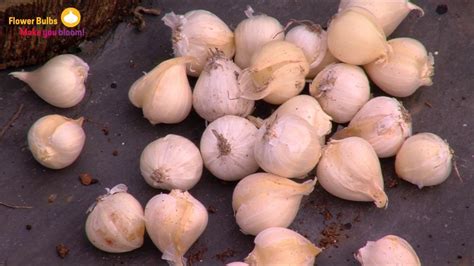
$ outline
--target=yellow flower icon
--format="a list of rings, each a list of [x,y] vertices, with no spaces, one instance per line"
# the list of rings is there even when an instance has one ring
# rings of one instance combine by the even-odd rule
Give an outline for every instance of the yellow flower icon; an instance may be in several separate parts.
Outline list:
[[[61,20],[64,26],[71,28],[74,27],[79,24],[81,19],[81,15],[79,11],[75,8],[70,7],[65,9],[64,9],[62,13],[61,14]]]

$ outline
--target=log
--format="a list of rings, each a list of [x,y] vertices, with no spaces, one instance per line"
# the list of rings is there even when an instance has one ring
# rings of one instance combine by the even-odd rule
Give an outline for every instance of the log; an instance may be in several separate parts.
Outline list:
[[[79,44],[85,40],[89,40],[102,34],[131,14],[139,0],[0,0],[0,69],[4,69],[10,67],[20,67],[30,65],[43,63],[56,55],[73,51]],[[37,30],[50,30],[54,31],[61,30],[78,30],[83,32],[85,36],[68,36],[66,37],[54,36],[47,38],[43,36],[21,36],[20,29]],[[61,22],[61,12],[68,7],[73,7],[79,10],[81,14],[81,21],[75,28],[66,28]],[[14,17],[18,19],[36,19],[36,17],[57,19],[57,24],[53,25],[15,25],[9,24],[9,17]]]

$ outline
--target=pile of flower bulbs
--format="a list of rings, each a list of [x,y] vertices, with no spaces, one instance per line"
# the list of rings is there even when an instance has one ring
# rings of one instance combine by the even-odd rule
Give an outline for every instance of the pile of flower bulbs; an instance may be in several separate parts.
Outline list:
[[[181,123],[193,109],[209,123],[202,135],[199,147],[182,136],[168,135],[149,143],[140,156],[140,173],[150,186],[171,192],[153,197],[143,208],[122,183],[107,191],[90,209],[85,230],[91,243],[103,251],[117,253],[130,251],[142,247],[145,230],[163,254],[162,258],[174,265],[186,265],[185,254],[206,228],[208,220],[206,208],[187,191],[197,184],[205,167],[217,178],[227,181],[238,181],[231,199],[236,221],[243,233],[256,236],[254,249],[243,262],[235,262],[228,265],[272,265],[276,264],[311,265],[321,250],[297,232],[287,229],[297,214],[302,198],[312,192],[317,181],[332,195],[347,200],[372,202],[379,208],[387,208],[388,203],[379,158],[394,157],[397,176],[420,187],[441,184],[451,173],[453,152],[444,140],[431,132],[412,135],[412,122],[409,113],[396,98],[383,96],[371,98],[369,78],[382,90],[391,96],[402,97],[411,96],[419,87],[432,85],[433,58],[421,43],[411,37],[386,40],[411,10],[424,11],[408,1],[342,0],[326,31],[309,21],[292,21],[285,27],[273,17],[255,13],[250,7],[244,12],[247,17],[232,32],[222,20],[208,11],[195,10],[182,15],[168,13],[162,19],[172,31],[172,41],[175,58],[164,61],[133,83],[129,91],[129,99],[153,125]],[[75,120],[58,115],[49,115],[37,120],[28,133],[29,147],[36,160],[48,168],[59,169],[69,166],[79,156],[85,141],[82,118]],[[78,104],[84,96],[84,84],[89,68],[85,62],[73,55],[59,55],[34,72],[15,72],[10,74],[28,83],[39,96],[52,105],[65,108]],[[362,247],[354,256],[363,265],[421,265],[411,245],[400,237],[389,235]],[[273,114],[265,118],[251,116],[257,99],[280,106]],[[332,122],[349,125],[336,132],[326,143],[326,137],[331,132]],[[188,81],[188,76],[199,77],[193,90]],[[300,95],[309,78],[310,95]],[[308,175],[316,168],[317,178]]]

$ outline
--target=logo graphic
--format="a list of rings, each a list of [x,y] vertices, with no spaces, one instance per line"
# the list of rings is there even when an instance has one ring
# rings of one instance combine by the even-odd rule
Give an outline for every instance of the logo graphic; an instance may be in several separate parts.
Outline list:
[[[64,9],[62,13],[61,14],[61,20],[64,26],[71,28],[76,26],[80,23],[81,17],[81,15],[79,11],[75,8],[70,7],[65,9]]]

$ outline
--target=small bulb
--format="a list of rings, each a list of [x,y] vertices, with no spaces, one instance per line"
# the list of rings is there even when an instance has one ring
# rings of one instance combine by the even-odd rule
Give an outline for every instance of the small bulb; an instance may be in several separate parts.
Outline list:
[[[244,12],[247,18],[241,21],[237,26],[234,32],[235,36],[236,53],[235,54],[235,63],[243,69],[250,66],[252,56],[266,44],[275,40],[284,40],[284,29],[277,19],[264,14],[254,15],[254,11],[249,5],[246,11]]]
[[[267,172],[277,175],[290,178],[304,178],[306,174],[314,168],[318,162],[321,154],[320,138],[313,127],[304,119],[298,116],[290,114],[272,117],[263,124],[258,131],[254,151],[255,158],[260,167]]]
[[[421,266],[421,263],[415,251],[407,241],[397,236],[392,235],[388,235],[376,241],[368,241],[366,245],[355,254],[355,258],[359,261],[362,266],[396,265]]]
[[[424,15],[424,11],[419,7],[414,4],[410,1],[404,0],[391,0],[387,1],[373,0],[341,0],[339,6],[338,13],[346,9],[353,7],[358,7],[365,8],[375,16],[378,23],[383,29],[386,36],[390,36],[398,26],[412,10],[416,10],[422,16]]]
[[[187,261],[183,256],[204,231],[208,222],[208,216],[206,208],[196,199],[187,192],[183,192],[179,190],[173,190],[168,194],[160,194],[150,199],[145,208],[145,221],[147,232],[153,242],[163,254],[162,259],[169,261],[170,265],[185,266]]]
[[[236,116],[226,115],[210,123],[203,133],[200,144],[200,148],[203,160],[206,167],[213,175],[220,179],[228,181],[233,181],[241,179],[257,171],[259,167],[254,156],[254,151],[257,129],[251,122],[244,118]]]
[[[425,186],[430,186],[437,185],[445,181],[450,175],[452,168],[452,163],[453,153],[448,144],[448,143],[435,134],[429,133],[419,133],[408,138],[403,144],[396,156],[395,165],[395,169],[398,176],[403,179],[418,186],[420,189]]]
[[[189,190],[200,180],[203,169],[203,162],[198,148],[189,140],[183,137],[176,135],[170,134],[152,142],[146,146],[141,155],[140,160],[140,171],[146,182],[151,186],[155,188],[170,190],[174,189]]]
[[[387,158],[395,155],[407,137],[412,134],[412,128],[411,117],[408,111],[403,107],[402,103],[395,99],[383,96],[379,96],[368,101],[355,115],[347,127],[337,132],[332,138],[339,139],[351,136],[361,137],[370,143],[379,157],[380,158]]]
[[[142,246],[144,240],[145,226],[143,209],[139,202],[131,195],[127,191],[127,186],[120,184],[110,189],[106,189],[108,193],[99,197],[96,203],[88,210],[89,214],[86,221],[86,233],[89,240],[95,247],[104,251],[112,253],[121,253],[131,251]]]
[[[267,102],[273,104],[280,104],[297,95],[303,90],[305,83],[305,77],[309,71],[309,64],[301,48],[287,41],[273,41],[266,44],[252,56],[250,66],[243,71],[238,80],[241,92],[241,98],[253,100],[258,100],[262,99]]]
[[[71,119],[60,115],[48,115],[39,119],[33,124],[28,133],[28,144],[30,150],[37,161],[44,166],[53,169],[61,169],[70,165],[79,157],[84,145],[86,136],[82,126],[84,119],[82,117],[76,120]]]
[[[380,163],[375,152],[370,144],[362,138],[356,137],[350,137],[340,140],[333,140],[325,146],[321,159],[317,167],[317,174],[319,182],[324,189],[333,195],[343,199],[355,201],[373,201],[377,207],[382,208],[386,207],[388,203],[388,199],[383,187],[384,186],[382,173]]]
[[[388,94],[398,97],[406,97],[412,95],[420,86],[431,86],[434,73],[434,59],[431,53],[427,53],[426,48],[417,40],[409,38],[396,38],[388,42],[392,51],[385,62],[372,62],[364,67],[371,79],[378,87]]]
[[[336,58],[345,63],[355,65],[363,65],[377,60],[384,61],[388,54],[389,49],[383,29],[379,25],[373,14],[366,9],[358,7],[351,7],[340,12],[332,19],[327,30],[328,34],[328,47],[331,52]]]
[[[369,101],[370,97],[370,88],[369,81],[362,68],[344,63],[330,64],[320,72],[313,81],[310,86],[310,94],[317,99],[323,110],[332,117],[335,122],[340,123],[345,123],[350,121],[365,103]]]
[[[289,229],[277,227],[271,227],[259,233],[254,240],[255,246],[253,250],[244,261],[252,266],[261,265],[287,265],[310,266],[315,265],[315,257],[322,251],[307,239],[298,233]]]
[[[142,108],[144,117],[148,119],[152,125],[161,123],[170,124],[181,123],[189,114],[192,107],[192,93],[185,70],[186,64],[194,61],[194,59],[189,57],[179,57],[167,60],[161,63],[148,73],[143,76],[133,83],[129,91],[129,99],[135,107]]]
[[[88,76],[89,66],[80,58],[74,55],[68,54],[63,54],[52,58],[45,64],[39,68],[31,72],[12,72],[11,75],[27,83],[37,95],[50,104],[57,107],[63,108],[67,108],[75,106],[84,98],[85,92],[85,82]]]
[[[301,201],[304,195],[309,195],[313,190],[316,183],[316,179],[299,184],[289,179],[274,175],[265,173],[257,173],[248,176],[241,180],[234,189],[232,200],[232,205],[234,210],[237,223],[244,234],[256,235],[262,231],[270,227],[288,227],[293,221],[296,216],[300,206]]]
[[[211,55],[210,51],[217,49],[221,51],[228,58],[232,58],[235,52],[234,35],[227,25],[218,17],[214,14],[205,10],[192,10],[183,15],[177,15],[173,12],[167,13],[162,19],[165,25],[172,29],[172,40],[174,55],[178,57],[186,56],[195,58],[195,61],[187,62],[187,73],[191,76],[199,76],[202,71],[207,60]]]
[[[254,101],[240,98],[240,90],[238,84],[238,78],[241,73],[241,69],[229,59],[224,56],[221,51],[215,51],[209,59],[197,81],[193,91],[193,106],[195,110],[201,117],[210,122],[215,120],[220,117],[227,115],[233,115],[245,117],[253,111],[254,105]]]

